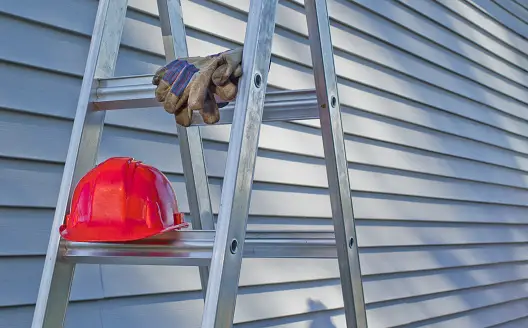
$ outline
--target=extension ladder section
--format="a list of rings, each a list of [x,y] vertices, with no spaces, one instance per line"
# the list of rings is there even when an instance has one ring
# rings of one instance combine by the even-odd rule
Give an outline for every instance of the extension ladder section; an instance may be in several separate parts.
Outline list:
[[[139,241],[126,243],[100,243],[72,242],[61,239],[59,229],[69,208],[73,190],[83,175],[95,167],[106,111],[133,108],[161,107],[154,98],[153,76],[113,77],[128,5],[128,0],[99,0],[98,8],[71,136],[32,324],[32,328],[63,328],[75,266],[79,263],[110,264],[198,266],[205,302],[201,328],[232,327],[242,258],[338,258],[347,327],[367,328],[365,308],[350,188],[327,7],[325,0],[306,0],[305,4],[316,89],[312,90],[266,92],[267,81],[278,0],[251,0],[243,50],[242,75],[238,85],[238,95],[233,104],[220,109],[220,124],[232,124],[218,218],[215,227],[199,126],[206,126],[198,114],[193,114],[193,125],[187,128],[177,125],[179,141],[193,230],[175,231]],[[309,119],[320,119],[331,203],[334,232],[272,232],[246,231],[250,200],[261,122]],[[166,61],[188,56],[182,10],[179,0],[157,0]]]

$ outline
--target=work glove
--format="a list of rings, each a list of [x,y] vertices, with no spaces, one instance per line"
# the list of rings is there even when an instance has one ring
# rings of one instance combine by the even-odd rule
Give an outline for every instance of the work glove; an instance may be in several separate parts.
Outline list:
[[[157,86],[155,93],[156,100],[162,103],[165,110],[170,113],[175,114],[177,123],[183,126],[190,126],[192,118],[192,111],[198,110],[206,124],[214,124],[220,119],[219,106],[215,99],[215,95],[222,100],[221,108],[236,98],[238,78],[242,75],[241,63],[242,48],[204,57],[186,57],[175,60],[157,70],[154,76],[152,83]]]

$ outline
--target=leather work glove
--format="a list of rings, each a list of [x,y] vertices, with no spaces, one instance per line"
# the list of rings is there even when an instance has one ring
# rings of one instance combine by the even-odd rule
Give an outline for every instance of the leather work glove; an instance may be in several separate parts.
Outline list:
[[[152,83],[157,86],[155,93],[156,100],[161,103],[166,111],[176,115],[177,123],[186,127],[190,126],[192,118],[192,112],[198,110],[206,124],[214,124],[220,119],[219,106],[214,98],[216,94],[223,102],[220,108],[236,98],[238,78],[242,75],[241,63],[242,48],[204,57],[186,57],[177,59],[158,69],[154,76]]]

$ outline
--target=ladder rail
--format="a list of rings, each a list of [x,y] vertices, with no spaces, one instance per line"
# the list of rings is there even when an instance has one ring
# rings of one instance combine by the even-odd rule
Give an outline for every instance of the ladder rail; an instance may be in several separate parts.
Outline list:
[[[305,5],[316,89],[319,106],[319,115],[325,158],[336,244],[339,261],[340,276],[347,327],[367,328],[367,324],[360,266],[355,227],[355,222],[352,204],[352,198],[344,140],[336,74],[327,5],[326,0],[305,0]]]
[[[177,126],[181,157],[192,223],[192,228],[198,230],[215,230],[208,180],[206,171],[202,140],[200,133],[200,127],[196,126],[192,126],[186,128],[176,124]],[[188,56],[185,28],[180,0],[157,0],[159,14],[160,18],[163,41],[167,63],[179,58]],[[209,278],[209,268],[206,266],[198,266],[204,301],[207,291],[207,285]]]
[[[246,28],[242,61],[243,74],[238,84],[239,90],[236,98],[233,121],[231,128],[224,180],[217,223],[217,233],[213,250],[208,287],[201,327],[208,328],[220,328],[233,323],[246,231],[254,172],[268,75],[271,59],[271,50],[278,0],[263,1],[259,0],[251,0]]]
[[[75,185],[85,173],[93,167],[96,161],[105,117],[105,111],[95,111],[91,101],[97,78],[107,78],[113,76],[116,65],[126,12],[128,0],[100,0],[96,17],[78,102],[58,197],[39,289],[31,328],[55,328],[63,326],[76,264],[59,261],[60,254],[59,249],[60,240],[59,227],[63,223]]]

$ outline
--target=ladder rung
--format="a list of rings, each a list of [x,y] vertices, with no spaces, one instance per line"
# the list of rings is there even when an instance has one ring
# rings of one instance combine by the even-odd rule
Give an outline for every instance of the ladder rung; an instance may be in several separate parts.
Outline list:
[[[154,97],[155,86],[151,83],[153,75],[136,76],[102,79],[98,80],[98,84],[93,101],[97,110],[109,110],[141,108],[161,107]],[[315,119],[319,117],[317,101],[315,90],[289,90],[285,91],[274,91],[266,93],[265,105],[263,115],[263,122],[277,121]],[[217,124],[231,124],[234,110],[234,101],[220,110],[220,120]],[[196,111],[193,116],[193,125],[204,125],[202,118]]]
[[[61,259],[66,262],[100,264],[162,265],[197,266],[207,266],[211,260],[215,231],[197,230],[188,230],[184,231],[175,231],[151,238],[129,243],[94,243],[61,241]],[[333,232],[292,232],[248,231],[244,247],[244,257],[251,258],[337,258],[335,241]]]

